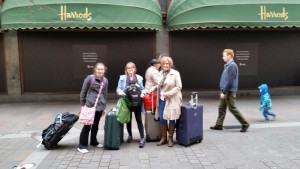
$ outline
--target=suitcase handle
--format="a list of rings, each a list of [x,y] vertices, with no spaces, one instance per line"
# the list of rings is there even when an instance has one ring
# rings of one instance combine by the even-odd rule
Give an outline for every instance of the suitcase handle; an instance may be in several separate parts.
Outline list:
[[[192,108],[195,109],[197,108],[198,102],[198,92],[192,92],[191,95],[191,100],[189,102]]]

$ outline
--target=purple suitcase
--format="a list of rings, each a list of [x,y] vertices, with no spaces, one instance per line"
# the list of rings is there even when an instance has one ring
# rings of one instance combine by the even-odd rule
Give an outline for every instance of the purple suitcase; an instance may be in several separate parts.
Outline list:
[[[176,129],[176,139],[178,143],[187,146],[197,142],[201,142],[203,138],[203,105],[199,104],[188,104],[181,106],[181,115],[179,119],[177,120]]]

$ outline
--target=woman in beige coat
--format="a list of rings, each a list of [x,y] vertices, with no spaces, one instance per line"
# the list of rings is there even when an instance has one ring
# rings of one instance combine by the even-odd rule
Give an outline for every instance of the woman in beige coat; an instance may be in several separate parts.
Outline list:
[[[155,114],[155,118],[160,120],[161,130],[161,139],[156,146],[160,146],[167,143],[167,138],[167,130],[169,134],[168,143],[169,147],[172,147],[174,144],[173,140],[173,136],[175,129],[175,124],[177,119],[179,119],[181,113],[180,108],[182,101],[182,92],[181,94],[182,85],[181,78],[179,72],[173,69],[173,62],[172,58],[168,56],[161,57],[161,63],[162,69],[160,72],[158,80],[158,85],[152,88],[150,92],[156,89],[158,94],[159,94],[158,99],[158,106]],[[169,126],[168,124],[169,121]]]

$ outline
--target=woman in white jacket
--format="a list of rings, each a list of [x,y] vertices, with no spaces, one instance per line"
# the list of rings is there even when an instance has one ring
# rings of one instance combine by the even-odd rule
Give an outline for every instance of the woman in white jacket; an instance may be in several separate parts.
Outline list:
[[[150,92],[154,91],[156,88],[158,95],[158,106],[155,114],[155,118],[160,120],[161,130],[161,139],[156,146],[161,146],[167,142],[167,130],[169,134],[168,139],[168,146],[171,147],[174,145],[173,138],[175,127],[176,120],[179,119],[181,112],[180,108],[182,103],[182,92],[181,94],[182,84],[180,73],[176,70],[172,69],[173,65],[173,61],[171,57],[165,56],[161,58],[161,69],[158,80],[158,85],[152,88]],[[168,124],[169,121],[169,126]]]

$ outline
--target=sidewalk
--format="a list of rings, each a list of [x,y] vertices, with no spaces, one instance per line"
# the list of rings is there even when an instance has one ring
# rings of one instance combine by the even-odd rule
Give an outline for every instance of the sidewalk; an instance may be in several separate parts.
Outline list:
[[[229,112],[224,123],[225,130],[221,131],[211,131],[208,126],[214,125],[217,117],[218,103],[218,99],[206,98],[200,98],[198,102],[204,105],[204,137],[202,142],[186,147],[175,143],[174,147],[170,148],[167,145],[158,147],[155,142],[150,142],[142,149],[138,148],[139,134],[136,125],[135,120],[133,120],[133,133],[134,141],[131,143],[123,143],[119,150],[106,150],[102,148],[97,148],[89,147],[90,152],[86,154],[82,154],[77,151],[78,139],[80,131],[82,127],[78,122],[62,140],[57,148],[53,150],[46,150],[43,146],[36,148],[42,130],[52,123],[57,113],[66,111],[72,113],[77,114],[79,110],[79,103],[71,102],[24,103],[0,104],[0,169],[7,169],[29,163],[33,163],[37,169],[54,169],[58,168],[67,169],[75,169],[86,168],[90,169],[115,168],[123,169],[132,168],[170,168],[174,169],[185,168],[214,169],[276,169],[283,168],[300,169],[300,101],[300,96],[277,96],[273,98],[273,111],[279,114],[276,120],[265,123],[262,115],[258,110],[258,98],[248,97],[238,97],[236,105],[251,125],[247,133],[239,133],[239,123]],[[103,130],[104,122],[104,118],[101,118],[99,128],[98,140],[103,143],[104,134]],[[116,105],[117,100],[110,100],[106,110],[109,110]],[[125,137],[127,139],[127,133],[124,129]],[[189,102],[186,99],[184,103]]]

